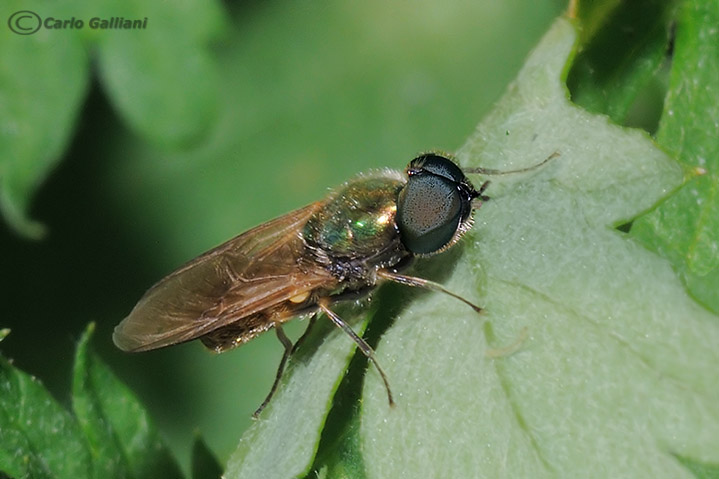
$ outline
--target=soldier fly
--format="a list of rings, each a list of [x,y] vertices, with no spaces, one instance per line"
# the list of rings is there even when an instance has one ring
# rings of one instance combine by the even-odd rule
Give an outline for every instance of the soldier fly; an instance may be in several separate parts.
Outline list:
[[[464,173],[492,175],[530,171],[544,164],[558,153],[531,167],[505,172],[481,168],[463,170],[445,154],[425,153],[413,159],[404,172],[388,169],[357,176],[329,194],[326,198],[251,229],[189,262],[160,281],[147,291],[129,315],[115,328],[113,340],[121,350],[135,352],[156,349],[200,338],[205,346],[219,353],[240,346],[273,327],[285,350],[271,390],[253,416],[258,416],[273,396],[294,346],[282,329],[282,324],[296,317],[312,316],[310,326],[320,312],[350,336],[365,356],[374,364],[384,383],[390,405],[394,404],[389,382],[372,349],[332,308],[333,304],[369,295],[383,280],[442,292],[454,297],[481,313],[482,308],[447,290],[437,283],[401,273],[415,258],[438,254],[450,248],[472,227],[474,211],[490,198],[484,194],[489,181],[475,189]]]

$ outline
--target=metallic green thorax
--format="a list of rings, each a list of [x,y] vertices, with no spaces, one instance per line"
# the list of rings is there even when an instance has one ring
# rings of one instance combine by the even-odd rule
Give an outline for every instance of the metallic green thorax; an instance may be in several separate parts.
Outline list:
[[[374,255],[399,241],[395,219],[398,192],[405,182],[398,172],[387,171],[380,176],[362,177],[349,182],[335,192],[321,209],[309,219],[303,230],[303,236],[308,243],[323,250],[333,257],[358,257]]]

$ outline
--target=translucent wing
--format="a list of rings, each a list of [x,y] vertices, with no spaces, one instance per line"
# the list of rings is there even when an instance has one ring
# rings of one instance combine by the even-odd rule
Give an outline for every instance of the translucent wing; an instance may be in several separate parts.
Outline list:
[[[242,342],[271,327],[272,321],[259,321],[259,314],[280,306],[291,298],[296,298],[321,287],[332,288],[336,283],[334,277],[318,265],[303,261],[305,245],[299,233],[309,218],[323,203],[318,202],[258,226],[232,239],[186,264],[157,283],[144,295],[129,315],[114,329],[113,340],[120,349],[127,351],[145,351],[195,339],[236,323],[237,330],[248,336]]]

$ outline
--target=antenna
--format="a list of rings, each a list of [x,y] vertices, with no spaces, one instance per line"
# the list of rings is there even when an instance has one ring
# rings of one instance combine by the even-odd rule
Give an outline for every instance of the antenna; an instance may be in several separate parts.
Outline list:
[[[463,172],[473,174],[492,175],[503,175],[519,173],[531,171],[540,167],[547,163],[551,160],[555,158],[560,156],[560,152],[556,151],[551,155],[541,162],[532,166],[514,170],[504,171],[493,169],[479,167],[471,168],[463,168]]]

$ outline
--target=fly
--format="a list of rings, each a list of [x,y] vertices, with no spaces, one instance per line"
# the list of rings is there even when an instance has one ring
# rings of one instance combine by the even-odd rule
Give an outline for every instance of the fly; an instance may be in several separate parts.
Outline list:
[[[481,168],[463,170],[448,157],[438,153],[425,153],[412,160],[404,172],[389,169],[359,176],[335,190],[324,199],[260,225],[197,257],[167,276],[148,290],[128,316],[114,329],[113,340],[119,349],[131,352],[152,350],[200,338],[205,346],[219,353],[240,346],[273,327],[285,350],[271,390],[253,416],[258,416],[276,391],[287,361],[295,347],[283,331],[282,324],[296,317],[311,316],[309,328],[320,312],[349,335],[363,354],[374,364],[384,383],[390,405],[394,404],[389,382],[372,349],[331,307],[336,303],[368,295],[384,280],[442,292],[463,302],[479,313],[482,309],[435,282],[401,273],[415,258],[434,255],[450,248],[472,227],[474,211],[490,198],[484,194],[489,180],[476,190],[464,172],[491,175],[530,171],[546,163],[558,153],[531,167],[505,172]]]

